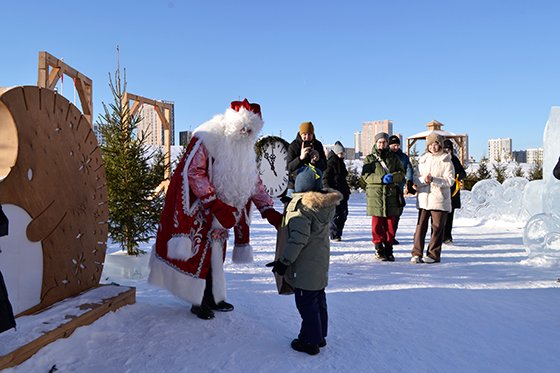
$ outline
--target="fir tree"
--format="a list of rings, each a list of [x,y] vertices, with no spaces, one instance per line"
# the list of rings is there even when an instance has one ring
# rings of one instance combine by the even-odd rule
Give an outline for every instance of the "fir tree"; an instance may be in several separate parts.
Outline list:
[[[348,174],[346,178],[347,182],[349,186],[352,190],[358,190],[361,188],[360,181],[361,176],[358,172],[356,168],[352,167],[348,168]]]
[[[482,157],[479,163],[479,167],[477,171],[476,170],[476,174],[478,181],[486,179],[490,179],[492,176],[490,171],[488,168],[488,160],[484,157]]]
[[[521,167],[519,164],[519,163],[516,162],[516,166],[515,167],[512,171],[512,177],[525,177]]]
[[[533,165],[529,171],[528,176],[529,181],[543,179],[543,173],[542,162],[540,161],[536,161]]]
[[[142,119],[138,114],[130,115],[129,105],[124,100],[126,89],[126,74],[123,81],[121,81],[120,67],[116,70],[114,83],[109,73],[109,83],[113,97],[113,102],[109,105],[103,103],[104,113],[98,119],[98,124],[105,141],[101,148],[105,167],[108,191],[109,223],[109,233],[113,240],[121,245],[122,250],[126,249],[129,255],[137,255],[144,252],[139,247],[139,243],[146,242],[154,237],[163,205],[164,195],[154,192],[163,180],[164,176],[164,159],[161,149],[151,150],[145,143],[143,133],[138,136],[137,131],[138,122]]]
[[[409,153],[409,159],[413,168],[414,168],[417,166],[419,154],[416,148],[416,144],[412,146]]]
[[[495,163],[497,164],[493,164],[493,167],[496,178],[498,182],[502,183],[505,181],[507,174],[506,176],[507,170],[507,165],[503,163]]]
[[[463,188],[470,191],[476,182],[479,181],[476,172],[469,172],[466,177],[463,181]]]

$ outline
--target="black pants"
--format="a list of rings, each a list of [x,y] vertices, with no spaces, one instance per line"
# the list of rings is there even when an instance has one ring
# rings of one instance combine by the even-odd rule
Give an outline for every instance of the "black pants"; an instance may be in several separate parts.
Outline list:
[[[348,203],[346,199],[343,199],[340,203],[336,208],[334,217],[331,223],[330,230],[330,238],[341,238],[344,226],[347,219],[348,213]]]
[[[302,319],[300,331],[298,339],[304,343],[315,344],[319,344],[327,336],[328,326],[328,317],[326,295],[324,289],[315,291],[299,289],[296,288],[294,292],[296,305]]]
[[[452,229],[453,225],[454,211],[456,209],[452,209],[452,211],[447,215],[443,239],[444,241],[448,240],[452,240]]]
[[[210,268],[206,278],[206,283],[204,291],[203,299],[202,303],[211,308],[215,306],[216,304],[213,294],[212,285],[213,287],[212,272],[212,268]]]
[[[395,216],[394,225],[395,237],[396,235],[396,234],[400,220],[400,218],[404,210],[404,207],[399,207],[399,211],[398,215]]]

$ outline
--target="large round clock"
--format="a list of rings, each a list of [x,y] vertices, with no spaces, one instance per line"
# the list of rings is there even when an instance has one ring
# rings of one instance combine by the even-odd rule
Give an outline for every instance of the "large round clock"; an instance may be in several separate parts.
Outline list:
[[[256,144],[257,160],[260,178],[265,186],[266,190],[271,197],[279,197],[285,193],[288,185],[288,173],[287,168],[288,142],[279,137],[273,136],[267,136],[258,140]]]

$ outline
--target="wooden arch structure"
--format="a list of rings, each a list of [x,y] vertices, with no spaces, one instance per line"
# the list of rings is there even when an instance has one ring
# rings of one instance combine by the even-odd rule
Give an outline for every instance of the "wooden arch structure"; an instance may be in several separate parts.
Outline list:
[[[410,157],[410,152],[411,148],[415,145],[418,140],[425,140],[427,136],[434,132],[454,142],[454,149],[458,152],[461,163],[464,164],[467,157],[467,135],[460,135],[440,129],[444,124],[436,120],[433,120],[426,124],[427,130],[414,135],[407,138],[407,153]]]
[[[162,123],[164,131],[164,145],[165,151],[164,155],[165,163],[164,167],[165,191],[167,188],[167,184],[170,178],[171,151],[171,135],[170,120],[172,105],[164,102],[125,92],[124,100],[125,105],[129,106],[131,101],[133,101],[133,105],[129,112],[131,116],[137,113],[144,104],[153,106],[158,116]]]
[[[93,109],[92,90],[92,80],[54,56],[44,51],[40,51],[38,58],[38,78],[37,87],[54,90],[59,79],[66,75],[72,78],[79,96],[82,108],[83,116],[92,124]]]

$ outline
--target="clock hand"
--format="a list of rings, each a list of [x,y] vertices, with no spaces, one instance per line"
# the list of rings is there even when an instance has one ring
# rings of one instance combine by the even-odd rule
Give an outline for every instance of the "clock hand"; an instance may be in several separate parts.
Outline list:
[[[273,172],[276,177],[277,175],[277,171],[276,173],[274,162],[276,158],[276,156],[273,152],[270,156],[266,151],[264,154],[264,158],[269,162],[271,171]]]
[[[274,153],[274,147],[272,147],[271,152],[272,154],[270,155],[271,169],[276,177],[277,176],[278,176],[276,171],[275,168],[275,163],[276,155]]]

